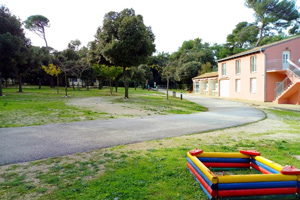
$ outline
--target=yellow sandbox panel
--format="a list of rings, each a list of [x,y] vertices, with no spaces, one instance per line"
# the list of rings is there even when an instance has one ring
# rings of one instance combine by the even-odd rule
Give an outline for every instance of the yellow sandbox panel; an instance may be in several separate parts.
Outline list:
[[[196,156],[199,157],[203,157],[220,158],[251,158],[249,157],[251,156],[240,153],[231,153],[215,152],[204,152]]]
[[[297,175],[291,175],[273,174],[256,174],[252,175],[237,175],[219,176],[218,179],[218,183],[233,183],[252,182],[262,182],[281,181],[293,181],[297,180]]]
[[[274,169],[280,172],[282,169],[284,167],[276,163],[261,156],[255,156],[254,159]]]
[[[203,173],[213,184],[216,184],[217,182],[217,177],[213,175],[213,173],[201,162],[197,159],[197,157],[190,155],[189,151],[187,154],[187,155],[193,162]]]

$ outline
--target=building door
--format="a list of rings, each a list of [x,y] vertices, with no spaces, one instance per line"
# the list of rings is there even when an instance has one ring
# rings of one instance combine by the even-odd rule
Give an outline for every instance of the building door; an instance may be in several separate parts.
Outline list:
[[[223,97],[229,97],[229,80],[220,80],[220,96]]]
[[[285,70],[289,68],[288,58],[289,60],[290,58],[290,52],[288,51],[283,51],[283,57],[282,62],[283,66],[282,64],[282,69]]]

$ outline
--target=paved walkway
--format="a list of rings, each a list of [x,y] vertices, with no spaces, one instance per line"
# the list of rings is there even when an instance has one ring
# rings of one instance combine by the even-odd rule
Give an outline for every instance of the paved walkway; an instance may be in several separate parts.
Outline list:
[[[235,126],[257,121],[265,117],[264,113],[256,109],[243,104],[243,103],[228,101],[215,98],[211,98],[195,96],[188,94],[184,94],[184,98],[207,107],[210,111],[187,115],[175,115],[151,116],[140,118],[101,120],[45,125],[13,128],[0,128],[0,165],[30,161],[57,156],[61,156],[76,153],[89,151],[95,149],[109,147],[122,144],[126,144],[178,136],[210,130]]]

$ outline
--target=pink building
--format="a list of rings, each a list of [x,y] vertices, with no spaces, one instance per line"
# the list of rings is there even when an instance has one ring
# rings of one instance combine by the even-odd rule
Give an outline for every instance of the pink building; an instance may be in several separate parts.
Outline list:
[[[219,88],[219,96],[226,97],[276,103],[282,104],[295,104],[300,105],[300,36],[296,36],[288,39],[255,48],[248,51],[237,54],[218,60]]]

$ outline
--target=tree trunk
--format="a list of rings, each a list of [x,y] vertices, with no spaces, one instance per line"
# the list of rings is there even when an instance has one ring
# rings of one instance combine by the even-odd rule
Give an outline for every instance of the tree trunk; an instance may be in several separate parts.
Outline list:
[[[47,50],[48,50],[48,44],[46,39],[44,26],[42,26],[43,38],[44,39]]]
[[[37,89],[41,89],[42,84],[41,83],[41,78],[39,78],[39,88]]]
[[[255,47],[258,47],[263,38],[263,31],[265,26],[263,23],[259,31],[259,37],[256,43]]]
[[[79,84],[79,82],[77,82],[77,91],[80,91]]]
[[[137,84],[138,83],[134,82],[135,91],[136,91],[137,85]]]
[[[3,96],[2,89],[2,83],[1,72],[0,74],[0,96]]]
[[[115,90],[116,94],[118,90],[118,84],[119,84],[118,80],[115,80]]]
[[[22,87],[22,74],[19,74],[19,93],[22,93],[23,92]]]
[[[126,77],[126,67],[123,67],[123,79],[125,90],[125,94],[124,98],[129,98],[128,93],[128,88],[129,90],[128,86],[129,88],[128,83]]]
[[[59,94],[59,78],[57,74],[57,94]]]
[[[169,78],[167,78],[167,99],[168,101],[168,96],[169,84]]]
[[[50,76],[50,88],[53,88],[53,78],[54,77]]]
[[[8,86],[8,79],[8,78],[4,80],[6,80],[5,85],[7,89]],[[1,76],[0,79],[1,81]]]
[[[75,90],[75,85],[73,79],[72,81],[72,85],[74,92]]]
[[[112,82],[110,77],[109,81],[110,89],[110,93],[112,96],[112,90],[113,90],[112,86]]]
[[[103,88],[102,79],[101,77],[98,77],[99,84],[98,87],[99,90]]]
[[[86,88],[89,92],[89,79],[87,79],[86,84]]]
[[[66,69],[65,72],[65,96],[67,97],[68,96],[67,92],[67,88],[68,84],[67,86],[68,82],[67,82]],[[74,82],[73,84],[73,89],[74,87]]]

